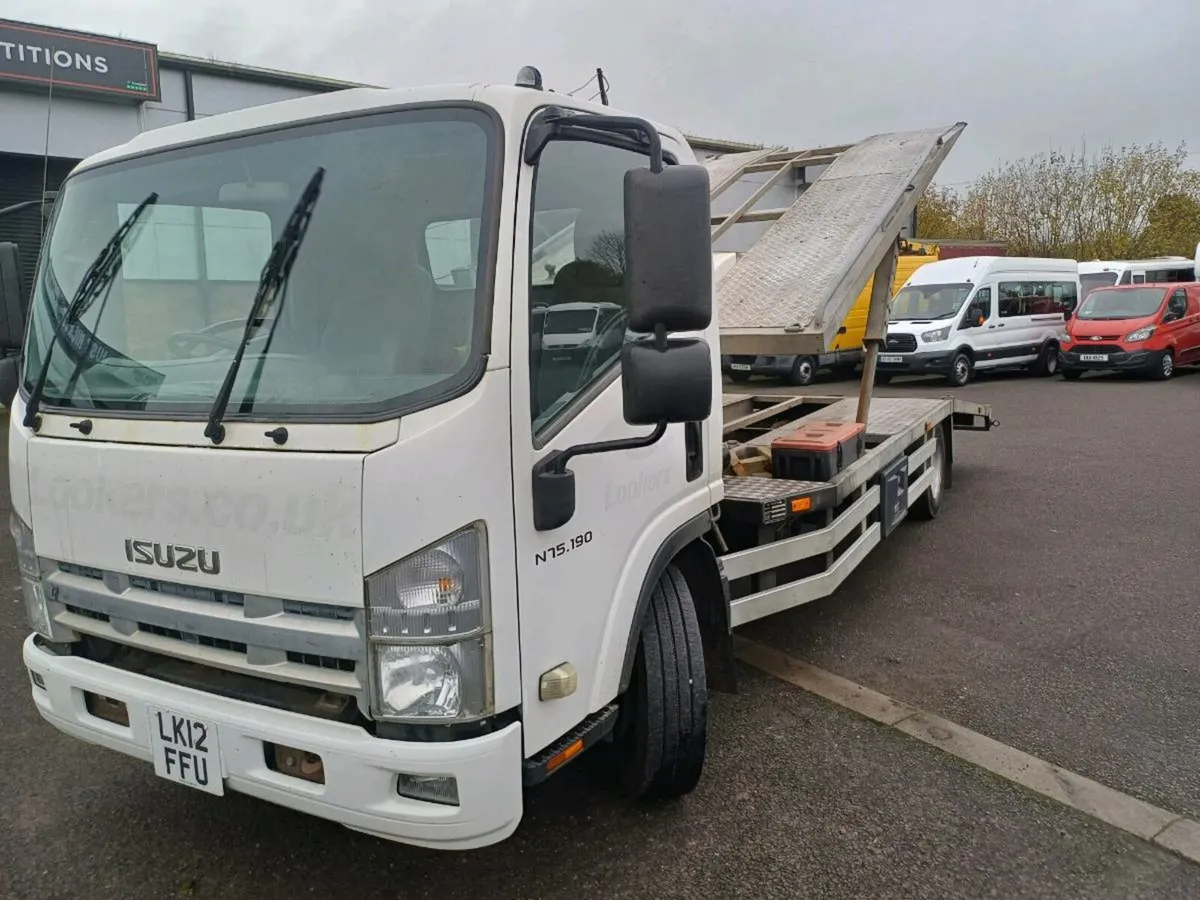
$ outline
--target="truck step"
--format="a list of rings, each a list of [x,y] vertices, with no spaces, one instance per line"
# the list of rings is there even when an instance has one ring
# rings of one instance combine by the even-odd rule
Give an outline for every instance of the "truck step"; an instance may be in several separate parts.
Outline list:
[[[541,783],[609,734],[615,726],[619,710],[618,704],[613,703],[586,718],[574,729],[533,757],[523,762],[523,782],[527,787]]]

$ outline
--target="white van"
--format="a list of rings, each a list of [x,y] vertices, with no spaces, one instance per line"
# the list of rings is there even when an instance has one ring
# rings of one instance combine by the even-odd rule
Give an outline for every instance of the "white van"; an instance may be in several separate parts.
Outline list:
[[[1081,285],[1080,300],[1097,287],[1132,284],[1193,282],[1200,279],[1196,261],[1182,256],[1174,256],[1140,260],[1110,261],[1095,260],[1079,263]]]
[[[916,271],[890,302],[887,341],[877,359],[877,377],[882,383],[902,374],[940,374],[956,387],[968,384],[975,370],[1026,367],[1042,375],[1054,374],[1058,364],[1058,338],[1081,293],[1078,264],[1075,260],[980,256],[930,262]]]

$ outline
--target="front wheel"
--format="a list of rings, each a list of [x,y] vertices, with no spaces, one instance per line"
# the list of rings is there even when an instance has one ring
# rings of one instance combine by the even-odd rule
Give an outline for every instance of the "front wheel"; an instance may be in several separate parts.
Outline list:
[[[957,387],[962,387],[969,383],[972,373],[972,365],[970,357],[964,352],[959,352],[953,358],[947,380],[950,385]]]
[[[795,386],[806,386],[812,383],[816,372],[816,362],[811,356],[799,356],[794,362],[789,377],[791,384]]]
[[[671,798],[691,792],[700,779],[706,751],[708,700],[702,641],[691,592],[681,571],[673,565],[668,567],[655,586],[641,629],[631,682],[622,702],[615,747],[619,775],[625,791],[634,797]]]
[[[1152,375],[1157,380],[1166,380],[1173,376],[1174,370],[1174,362],[1172,350],[1163,350],[1157,366],[1152,369]]]

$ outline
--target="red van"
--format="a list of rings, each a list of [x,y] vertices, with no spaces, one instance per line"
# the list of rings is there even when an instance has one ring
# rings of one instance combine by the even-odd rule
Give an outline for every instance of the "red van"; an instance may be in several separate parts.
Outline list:
[[[1059,369],[1066,379],[1076,379],[1086,371],[1139,371],[1158,379],[1169,379],[1177,365],[1200,363],[1200,284],[1142,285],[1099,288],[1089,293],[1067,323],[1065,331],[1060,337]]]

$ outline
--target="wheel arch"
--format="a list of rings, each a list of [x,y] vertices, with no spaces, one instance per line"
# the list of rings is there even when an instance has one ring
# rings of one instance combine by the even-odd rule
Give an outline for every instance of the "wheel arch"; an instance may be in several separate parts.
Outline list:
[[[705,657],[706,679],[711,689],[732,692],[737,689],[729,608],[730,602],[728,582],[718,557],[706,537],[714,528],[714,519],[710,510],[678,527],[657,549],[643,579],[635,611],[629,625],[621,671],[619,693],[625,693],[631,680],[641,627],[655,585],[670,565],[675,564],[680,569],[691,591],[701,632]]]

